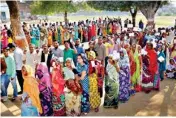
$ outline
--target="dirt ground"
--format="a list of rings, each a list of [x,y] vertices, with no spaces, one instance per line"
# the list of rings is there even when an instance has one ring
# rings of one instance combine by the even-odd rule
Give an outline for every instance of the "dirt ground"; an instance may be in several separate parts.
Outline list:
[[[173,80],[167,79],[163,81],[162,80],[160,89],[161,88],[159,92],[155,91],[153,91],[148,94],[146,94],[142,92],[137,93],[133,96],[131,96],[128,102],[124,103],[120,103],[118,109],[108,108],[103,108],[103,100],[102,98],[102,103],[100,107],[100,109],[98,113],[96,113],[93,111],[92,111],[87,115],[90,116],[176,116],[176,80]],[[3,103],[1,103],[1,116],[20,116],[21,111],[20,108],[20,101],[12,102],[9,99],[7,102]],[[12,88],[9,88],[9,94],[12,94]]]

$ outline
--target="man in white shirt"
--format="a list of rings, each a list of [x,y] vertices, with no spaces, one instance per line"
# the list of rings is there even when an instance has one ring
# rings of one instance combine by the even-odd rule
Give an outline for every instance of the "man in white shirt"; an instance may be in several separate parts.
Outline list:
[[[34,47],[36,47],[32,44],[29,45],[29,50],[26,54],[26,63],[24,64],[31,66],[32,67],[34,72],[35,72],[36,65],[38,61],[37,58],[38,56]]]
[[[15,61],[16,67],[16,71],[18,80],[21,90],[22,91],[18,92],[18,94],[22,94],[23,92],[23,84],[24,80],[23,79],[21,70],[23,65],[23,53],[22,49],[21,49],[13,44],[9,44],[9,48],[13,51],[13,56]]]

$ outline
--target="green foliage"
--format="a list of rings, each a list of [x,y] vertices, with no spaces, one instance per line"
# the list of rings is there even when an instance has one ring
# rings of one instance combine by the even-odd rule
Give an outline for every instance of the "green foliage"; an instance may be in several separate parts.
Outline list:
[[[65,12],[75,12],[80,9],[78,8],[80,7],[75,6],[77,5],[71,1],[70,1],[64,0],[66,1],[34,1],[32,5],[30,6],[32,14],[48,15],[53,14]]]
[[[120,10],[121,11],[129,11],[132,7],[136,7],[136,2],[134,1],[88,1],[87,4],[92,7],[99,10],[114,11]]]
[[[148,7],[146,6],[151,5],[155,2],[158,2],[156,1],[88,1],[87,4],[92,7],[99,10],[114,11],[120,10],[121,11],[128,11],[132,8],[144,7]],[[165,1],[162,1],[162,2],[161,6],[166,4],[169,2]]]

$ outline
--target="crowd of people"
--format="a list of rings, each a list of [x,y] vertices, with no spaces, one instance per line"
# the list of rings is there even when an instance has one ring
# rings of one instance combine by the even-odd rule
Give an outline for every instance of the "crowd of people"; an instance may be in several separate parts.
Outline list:
[[[144,92],[148,94],[153,90],[158,91],[160,90],[160,82],[166,79],[171,79],[176,80],[176,42],[175,31],[174,27],[153,29],[152,31],[145,29],[142,21],[139,22],[139,27],[134,27],[128,19],[125,21],[123,26],[120,19],[100,19],[93,21],[89,20],[65,24],[59,23],[46,23],[29,25],[24,22],[23,27],[29,47],[22,49],[15,45],[12,39],[12,34],[10,29],[8,29],[6,25],[2,31],[2,37],[1,41],[3,54],[1,56],[1,102],[7,102],[8,96],[7,90],[10,82],[13,87],[13,96],[12,101],[14,102],[18,99],[22,100],[21,111],[21,116],[76,116],[85,115],[92,110],[98,113],[102,98],[104,101],[103,107],[118,109],[119,103],[124,103],[128,101],[132,95],[134,95],[138,92]],[[88,42],[89,47],[85,49],[82,43]],[[17,78],[18,80],[21,91],[17,91]],[[64,45],[64,50],[60,49],[60,45]]]

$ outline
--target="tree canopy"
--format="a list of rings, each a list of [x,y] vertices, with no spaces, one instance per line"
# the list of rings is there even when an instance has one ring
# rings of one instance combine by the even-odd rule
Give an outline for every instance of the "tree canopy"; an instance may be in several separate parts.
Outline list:
[[[114,11],[118,11],[116,10],[123,11],[130,11],[132,17],[133,25],[134,27],[135,25],[135,18],[138,10],[140,10],[144,16],[145,16],[147,20],[152,19],[153,19],[153,23],[154,22],[154,18],[156,11],[157,13],[158,8],[162,6],[163,5],[168,3],[168,1],[87,1],[87,4],[92,7],[99,10]]]
[[[88,1],[87,4],[94,8],[99,10],[114,11],[119,11],[117,10],[122,11],[130,11],[132,18],[133,24],[135,27],[135,19],[137,12],[138,9],[136,4],[138,3],[134,1]]]
[[[75,4],[71,1],[34,1],[32,5],[31,6],[30,5],[32,14],[36,14],[47,15],[58,13],[61,13],[66,11],[69,12],[76,12],[77,10],[77,8]]]

